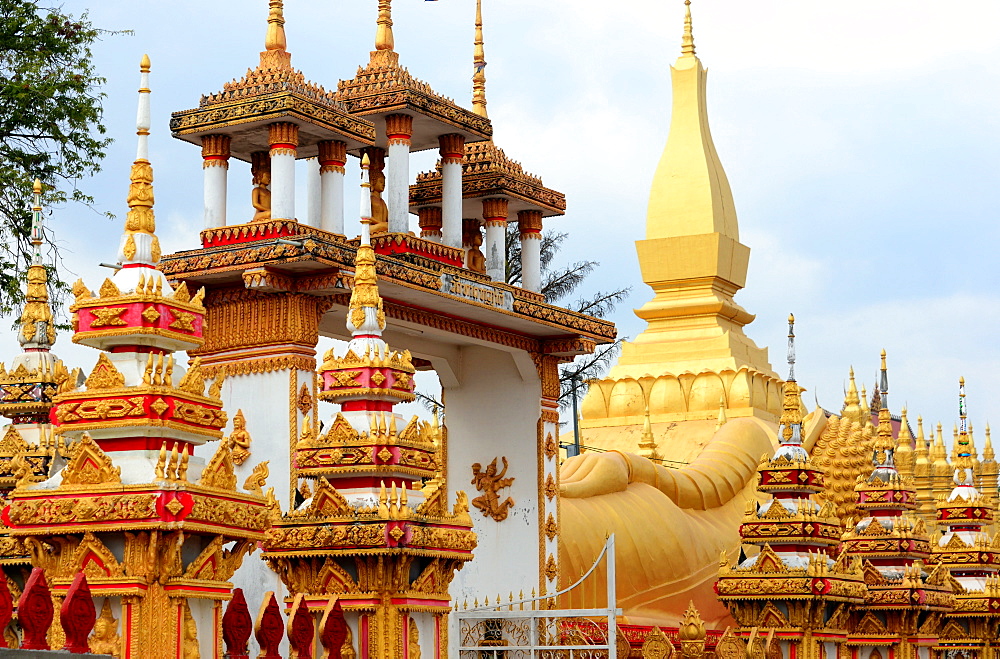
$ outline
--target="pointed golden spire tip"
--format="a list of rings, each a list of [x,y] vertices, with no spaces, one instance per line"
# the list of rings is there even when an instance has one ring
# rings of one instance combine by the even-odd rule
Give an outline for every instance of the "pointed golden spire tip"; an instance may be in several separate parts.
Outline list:
[[[265,41],[265,49],[269,51],[285,50],[287,46],[284,29],[283,0],[269,0],[269,7],[268,24]]]
[[[151,68],[151,62],[148,54],[144,54],[141,59],[140,66],[140,71],[144,73],[150,72]]]
[[[690,7],[691,1],[685,0],[685,4],[686,8],[685,12],[684,31],[682,39],[682,56],[695,56],[696,53],[693,33],[691,11]]]

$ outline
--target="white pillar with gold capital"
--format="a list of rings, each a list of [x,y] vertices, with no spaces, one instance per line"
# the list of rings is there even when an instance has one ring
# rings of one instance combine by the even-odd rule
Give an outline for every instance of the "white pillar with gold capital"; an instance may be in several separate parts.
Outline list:
[[[321,197],[320,208],[320,228],[331,233],[344,235],[344,183],[347,143],[340,141],[323,141],[318,144],[319,154]]]
[[[202,148],[204,179],[204,227],[208,229],[226,226],[227,220],[227,198],[228,178],[231,138],[225,135],[209,135],[202,138]]]
[[[506,232],[508,209],[508,200],[501,198],[488,198],[483,201],[483,217],[486,229],[485,244],[485,254],[487,275],[494,281],[506,282]]]
[[[441,162],[442,166],[442,242],[449,246],[458,248],[462,247],[462,201],[463,197],[462,182],[462,161],[464,154],[465,137],[458,134],[446,134],[439,137]]]
[[[277,122],[269,125],[269,136],[271,171],[271,220],[295,220],[295,164],[298,142],[298,125],[288,122]]]
[[[521,245],[521,286],[526,290],[534,292],[541,292],[541,252],[542,212],[532,210],[518,211],[519,232]]]
[[[388,208],[388,232],[393,233],[406,233],[409,229],[409,165],[410,149],[413,126],[413,117],[405,114],[393,114],[385,116],[388,147],[388,163],[386,175],[386,201]]]

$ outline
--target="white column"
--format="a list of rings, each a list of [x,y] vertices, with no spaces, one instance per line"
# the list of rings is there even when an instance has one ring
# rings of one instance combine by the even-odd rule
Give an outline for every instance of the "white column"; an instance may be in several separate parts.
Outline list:
[[[295,220],[295,161],[297,153],[298,135],[298,126],[291,123],[282,122],[269,125],[269,133],[271,172],[271,220]]]
[[[344,234],[344,184],[346,157],[346,143],[339,141],[324,141],[319,143],[319,156],[321,187],[321,197],[320,226],[323,230],[342,235]]]
[[[388,147],[388,162],[386,174],[386,200],[389,216],[388,220],[390,233],[405,233],[409,231],[409,164],[413,119],[410,115],[395,114],[386,116],[386,131]]]
[[[210,135],[202,138],[202,148],[204,179],[204,227],[208,229],[225,226],[227,209],[227,185],[231,140],[229,136],[221,135]]]
[[[506,230],[508,210],[508,200],[500,198],[491,198],[483,200],[483,217],[486,231],[484,248],[487,274],[492,281],[506,282]]]
[[[310,158],[305,160],[306,172],[307,194],[307,211],[305,224],[314,227],[320,227],[321,207],[321,183],[320,166],[317,158]]]
[[[443,215],[442,242],[449,246],[458,248],[462,246],[462,202],[463,198],[462,181],[462,161],[464,153],[464,136],[456,134],[448,134],[439,137],[442,168],[442,211]]]
[[[519,231],[521,243],[521,286],[526,290],[539,293],[541,289],[541,263],[540,256],[542,221],[542,215],[540,211],[518,211]]]

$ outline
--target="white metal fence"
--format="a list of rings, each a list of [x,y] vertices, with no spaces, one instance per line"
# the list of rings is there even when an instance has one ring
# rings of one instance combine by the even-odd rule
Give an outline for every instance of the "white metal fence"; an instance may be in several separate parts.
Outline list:
[[[615,540],[612,534],[591,568],[573,585],[555,594],[456,611],[459,634],[459,659],[616,659],[618,655],[617,617],[622,612],[617,607],[615,569]],[[549,609],[549,605],[560,596],[581,584],[594,572],[603,559],[606,563],[608,609]]]

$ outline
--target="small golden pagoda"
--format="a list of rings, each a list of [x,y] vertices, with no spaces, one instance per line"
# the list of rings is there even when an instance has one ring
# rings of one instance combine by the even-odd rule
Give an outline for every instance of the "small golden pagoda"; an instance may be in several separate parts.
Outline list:
[[[965,381],[961,378],[959,388],[959,437],[955,445],[956,457],[953,461],[955,486],[948,496],[939,498],[936,504],[938,522],[944,532],[933,549],[934,557],[950,570],[955,582],[955,609],[947,614],[939,634],[938,650],[943,653],[961,653],[970,659],[980,659],[993,656],[998,644],[997,628],[1000,616],[1000,534],[990,535],[996,516],[997,500],[994,494],[981,494],[974,484],[975,466],[972,459],[974,448],[971,443],[967,419]]]
[[[291,65],[291,54],[287,48],[282,0],[269,0],[268,28],[258,65],[242,78],[226,84],[221,92],[202,96],[198,108],[173,113],[170,125],[174,137],[202,146],[205,181],[205,230],[201,236],[204,248],[237,242],[298,235],[313,228],[336,234],[344,234],[342,205],[344,167],[348,153],[373,145],[376,129],[371,122],[348,111],[335,94],[312,82]],[[254,187],[252,194],[253,215],[229,222],[226,199],[229,158],[251,163]],[[295,207],[295,160],[312,157],[316,176],[324,180],[322,199],[324,208],[314,217],[298,216]]]
[[[20,479],[2,514],[11,527],[10,534],[30,550],[32,566],[44,568],[57,607],[77,573],[86,573],[93,595],[105,598],[100,629],[91,640],[91,647],[121,657],[162,658],[212,656],[221,637],[221,605],[231,594],[230,577],[262,538],[272,513],[261,489],[263,475],[249,483],[250,492],[237,491],[230,442],[223,442],[210,462],[192,455],[194,446],[220,439],[227,417],[218,398],[221,378],[208,387],[197,362],[185,371],[173,358],[173,351],[201,346],[204,314],[199,295],[190,296],[185,286],[173,289],[156,266],[160,256],[153,211],[152,167],[148,159],[150,59],[143,57],[138,120],[139,149],[132,168],[125,228],[119,250],[120,269],[93,294],[79,281],[74,287],[74,341],[103,351],[82,386],[68,380],[51,402],[58,432],[69,446],[67,457],[47,480]],[[61,648],[64,640],[60,626],[49,631],[50,647]]]
[[[836,639],[841,642],[847,636],[850,606],[864,603],[865,588],[859,563],[846,553],[838,553],[841,531],[833,503],[823,499],[824,472],[813,463],[803,446],[801,390],[794,375],[794,318],[789,317],[789,376],[784,385],[785,398],[779,429],[780,445],[772,457],[761,461],[758,491],[771,497],[763,503],[750,502],[740,532],[745,543],[758,547],[758,553],[733,566],[724,558],[716,587],[720,599],[729,608],[740,627],[740,634],[752,636],[757,628],[773,629],[775,636],[769,657],[789,657],[800,651],[805,656],[816,656],[823,645]]]
[[[6,505],[8,495],[17,485],[41,481],[48,476],[54,457],[65,458],[65,444],[56,437],[50,417],[54,398],[59,391],[79,382],[80,371],[69,373],[64,363],[51,352],[56,336],[54,317],[49,301],[47,274],[41,252],[43,243],[42,182],[36,179],[33,188],[31,240],[34,254],[27,275],[26,303],[18,326],[18,339],[24,351],[15,357],[9,370],[0,363],[0,414],[10,419],[11,423],[0,430],[0,505]],[[18,595],[31,571],[30,553],[21,538],[12,537],[7,523],[0,519],[0,563],[13,594]],[[13,630],[0,630],[7,636],[13,635]]]
[[[865,516],[843,535],[842,546],[843,554],[863,561],[864,579],[867,590],[864,606],[855,608],[851,615],[849,645],[865,656],[892,648],[901,659],[921,656],[935,643],[941,614],[950,610],[955,602],[950,574],[944,566],[927,564],[932,551],[925,521],[916,514],[917,504],[913,479],[900,474],[895,464],[895,452],[888,401],[888,380],[885,354],[883,350],[879,403],[879,427],[872,458],[873,470],[868,477],[859,477],[856,487],[858,511]]]
[[[466,267],[486,275],[496,281],[507,282],[506,235],[508,220],[516,219],[521,242],[522,264],[527,261],[530,265],[519,273],[522,288],[539,293],[541,285],[529,263],[538,258],[536,247],[540,246],[543,218],[564,215],[566,208],[565,195],[544,186],[541,177],[526,172],[520,163],[509,158],[491,138],[483,141],[466,143],[462,160],[462,187],[463,247],[467,250]],[[441,239],[444,196],[444,158],[431,171],[419,173],[409,192],[411,211],[418,214],[422,238]],[[477,0],[475,31],[473,79],[473,112],[487,118],[485,44],[483,34],[482,0]],[[486,228],[485,240],[480,227]]]
[[[413,366],[409,352],[392,351],[381,337],[386,325],[376,274],[376,257],[370,241],[370,196],[362,194],[363,232],[355,263],[354,283],[346,323],[353,336],[342,358],[328,352],[320,371],[322,400],[338,403],[341,408],[321,433],[306,423],[293,455],[298,475],[315,484],[314,490],[303,484],[304,503],[274,522],[264,543],[264,558],[289,589],[289,600],[300,594],[309,610],[321,611],[336,599],[359,633],[358,646],[362,656],[396,659],[421,656],[448,656],[449,586],[454,575],[470,559],[477,542],[466,496],[461,491],[453,510],[448,511],[440,452],[442,444],[439,429],[414,418],[407,424],[393,409],[395,403],[413,401]],[[367,158],[363,159],[363,188],[369,187]]]

